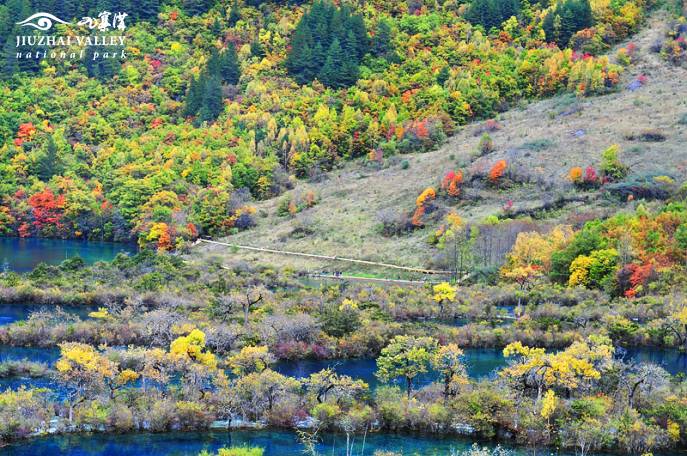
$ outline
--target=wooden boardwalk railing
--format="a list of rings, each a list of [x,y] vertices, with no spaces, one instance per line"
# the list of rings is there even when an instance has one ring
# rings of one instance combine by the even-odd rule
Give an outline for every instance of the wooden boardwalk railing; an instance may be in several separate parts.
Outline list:
[[[302,253],[275,249],[255,247],[204,239],[197,239],[196,245],[201,242],[211,244],[220,245],[233,248],[260,252],[303,257],[308,258],[332,261],[337,261],[368,265],[419,273],[433,275],[452,275],[452,271],[435,270],[402,266],[393,264],[336,256]]]

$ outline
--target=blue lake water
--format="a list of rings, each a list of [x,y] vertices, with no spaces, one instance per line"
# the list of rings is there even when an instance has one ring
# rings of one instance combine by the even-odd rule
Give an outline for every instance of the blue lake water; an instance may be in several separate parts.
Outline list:
[[[143,454],[147,456],[197,456],[200,451],[207,450],[216,452],[219,448],[233,446],[257,446],[265,449],[265,456],[303,456],[303,446],[299,443],[295,434],[287,431],[232,431],[222,432],[106,435],[98,434],[75,436],[56,436],[36,439],[2,448],[2,454],[8,456],[53,456],[57,455],[84,456],[139,456]],[[470,448],[473,442],[469,440],[410,435],[401,435],[381,433],[366,435],[364,452],[362,446],[362,436],[355,436],[353,454],[357,456],[372,456],[376,450],[392,451],[408,456],[448,456],[453,451],[462,451]],[[325,434],[316,448],[321,455],[341,456],[345,455],[345,436]],[[542,451],[537,453],[542,455],[555,454],[559,456],[568,456],[572,454]],[[513,450],[513,456],[523,456],[528,453],[524,450]],[[495,447],[490,443],[483,443],[482,446]]]
[[[16,347],[4,345],[0,345],[0,362],[5,361],[12,360],[12,361],[25,359],[30,361],[46,363],[52,365],[59,357],[59,348],[55,347],[47,348],[25,347]]]
[[[617,355],[625,359],[637,362],[641,362],[657,364],[665,369],[672,375],[676,375],[681,373],[687,375],[687,353],[674,349],[648,348],[630,348],[628,349],[617,349]]]
[[[28,319],[31,313],[44,309],[54,309],[54,306],[29,304],[16,304],[0,304],[0,326],[7,325],[19,321]],[[78,316],[85,319],[91,311],[96,310],[96,308],[91,306],[60,306],[62,310],[69,314]]]
[[[133,244],[128,244],[92,241],[33,238],[6,238],[0,237],[0,270],[12,270],[18,272],[25,272],[30,271],[41,262],[56,265],[67,259],[77,256],[81,257],[86,263],[90,264],[100,261],[111,261],[119,252],[136,253],[137,247]]]
[[[280,361],[274,366],[275,370],[285,375],[297,378],[304,378],[314,373],[330,367],[340,374],[348,375],[354,378],[364,380],[374,389],[380,383],[374,375],[377,368],[375,359],[343,359],[341,360],[308,360]],[[483,378],[492,375],[496,370],[505,366],[506,362],[500,349],[484,348],[486,349],[465,349],[465,361],[469,376],[473,378]],[[422,386],[436,380],[436,375],[430,372],[415,379],[414,386]],[[401,378],[395,382],[401,384]]]
[[[273,368],[284,375],[299,378],[304,378],[316,372],[331,367],[338,373],[348,375],[354,378],[364,380],[374,390],[380,383],[375,375],[377,367],[374,359],[343,359],[339,360],[307,360],[279,361]],[[660,365],[673,375],[681,373],[687,374],[687,354],[674,349],[636,348],[628,350],[625,354],[619,354],[627,360],[633,360],[639,362],[650,362]],[[486,348],[482,349],[465,349],[465,361],[469,376],[476,379],[493,376],[497,370],[502,368],[507,364],[500,349]],[[26,359],[51,365],[59,358],[59,348],[12,347],[0,345],[0,362],[6,360],[19,360]],[[415,379],[414,386],[419,387],[426,385],[437,379],[437,374],[430,372]],[[40,379],[27,378],[13,380],[12,386],[24,385],[29,386],[39,385]],[[0,380],[0,390],[8,386],[8,378],[4,382]],[[402,379],[397,379],[394,383],[404,386]]]

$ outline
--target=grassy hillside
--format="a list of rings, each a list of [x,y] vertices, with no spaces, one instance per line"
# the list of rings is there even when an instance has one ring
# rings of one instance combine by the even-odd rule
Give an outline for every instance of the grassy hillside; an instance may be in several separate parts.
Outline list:
[[[638,200],[627,202],[618,197],[608,197],[603,190],[583,191],[575,189],[567,175],[573,166],[599,166],[603,150],[616,143],[621,147],[620,159],[630,167],[630,175],[670,175],[678,184],[687,178],[687,126],[682,120],[687,112],[687,100],[682,95],[687,69],[669,64],[649,48],[666,33],[668,19],[663,13],[652,17],[646,29],[618,48],[625,48],[632,42],[638,49],[635,62],[624,75],[618,92],[599,97],[583,98],[567,95],[525,105],[498,116],[499,129],[490,133],[496,150],[479,158],[474,158],[485,123],[469,124],[437,151],[391,157],[381,165],[367,161],[354,162],[330,173],[322,182],[300,182],[286,196],[304,195],[310,190],[318,197],[317,205],[293,216],[278,215],[284,196],[257,203],[257,228],[224,238],[227,242],[319,254],[350,256],[411,266],[427,266],[436,251],[426,241],[439,222],[428,223],[426,227],[398,236],[385,237],[380,232],[379,212],[386,210],[412,210],[416,198],[425,187],[437,187],[447,170],[463,168],[467,173],[476,173],[502,159],[530,182],[496,190],[473,183],[465,187],[463,198],[446,203],[469,222],[478,224],[490,215],[504,216],[503,205],[512,200],[512,211],[523,211],[546,206],[560,197],[586,200],[565,203],[563,207],[538,216],[550,224],[562,222],[577,225],[582,221],[636,206]],[[195,249],[209,255],[221,256],[225,261],[257,260],[311,270],[360,270],[360,266],[244,251],[227,252],[225,247],[204,246]],[[646,78],[645,84],[634,90],[629,86],[641,76]],[[665,135],[657,141],[639,137],[653,132]]]

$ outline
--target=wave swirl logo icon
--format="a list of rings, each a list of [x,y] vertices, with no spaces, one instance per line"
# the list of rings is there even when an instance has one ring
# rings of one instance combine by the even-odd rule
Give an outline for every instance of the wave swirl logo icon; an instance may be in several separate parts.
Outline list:
[[[46,31],[52,28],[53,23],[69,24],[66,22],[49,13],[40,12],[32,15],[23,21],[17,23],[17,25],[34,27],[35,28],[42,31]]]

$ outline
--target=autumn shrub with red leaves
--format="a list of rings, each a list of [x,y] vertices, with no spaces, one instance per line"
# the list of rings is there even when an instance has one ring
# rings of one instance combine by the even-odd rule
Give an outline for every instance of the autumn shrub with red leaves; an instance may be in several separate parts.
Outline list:
[[[624,266],[617,272],[617,280],[620,291],[625,297],[632,298],[640,296],[646,289],[647,284],[656,277],[656,273],[653,264],[649,263],[641,264],[632,263]]]
[[[62,220],[64,216],[65,200],[64,195],[55,195],[48,187],[43,190],[29,197],[28,202],[31,208],[31,213],[33,221],[32,224],[35,230],[36,234],[46,237],[53,237],[62,235],[65,227]]]
[[[451,170],[445,174],[441,182],[441,189],[448,195],[452,197],[459,197],[461,193],[461,189],[460,186],[463,182],[463,173],[461,170],[455,171]]]

